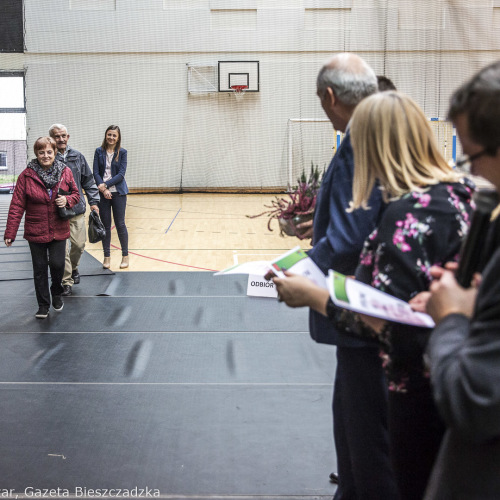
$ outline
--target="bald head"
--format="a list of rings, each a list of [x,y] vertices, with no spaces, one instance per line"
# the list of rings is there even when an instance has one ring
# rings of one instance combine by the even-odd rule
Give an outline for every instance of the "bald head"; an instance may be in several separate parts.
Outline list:
[[[360,57],[355,54],[349,53],[340,53],[331,58],[321,69],[317,78],[317,89],[318,95],[323,96],[328,87],[332,89],[336,98],[346,106],[355,106],[364,98],[378,91],[378,84],[376,75],[370,66]]]

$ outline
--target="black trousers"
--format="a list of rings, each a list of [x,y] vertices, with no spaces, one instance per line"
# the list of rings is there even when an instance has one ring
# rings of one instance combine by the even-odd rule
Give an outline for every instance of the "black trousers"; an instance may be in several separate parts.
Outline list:
[[[39,306],[43,306],[50,307],[51,301],[51,296],[58,296],[63,293],[62,280],[64,272],[66,249],[66,240],[57,241],[56,239],[49,243],[37,243],[29,242],[33,266],[34,283],[37,300]],[[49,267],[52,282],[50,288],[49,294],[48,273]]]
[[[405,393],[389,392],[389,426],[392,460],[402,500],[422,500],[445,430],[445,426],[440,417],[432,397],[430,384],[422,390]]]
[[[112,199],[106,199],[100,192],[100,202],[99,206],[101,219],[106,229],[106,236],[102,242],[104,254],[105,258],[110,256],[111,230],[112,219],[111,212],[113,212],[113,217],[122,251],[122,256],[128,256],[128,231],[125,222],[125,216],[127,199],[127,195],[120,195],[115,192],[112,195]]]
[[[334,434],[338,465],[339,483],[334,500],[397,500],[399,496],[389,454],[388,411],[387,401],[388,395],[386,378],[383,369],[378,346],[371,346],[355,348],[337,346],[337,366],[333,402]]]

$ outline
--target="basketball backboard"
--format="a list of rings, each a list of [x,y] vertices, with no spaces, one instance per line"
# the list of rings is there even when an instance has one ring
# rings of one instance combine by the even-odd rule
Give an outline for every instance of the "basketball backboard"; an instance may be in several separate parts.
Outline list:
[[[218,88],[219,92],[234,92],[234,86],[246,86],[245,92],[259,92],[259,61],[218,61]]]

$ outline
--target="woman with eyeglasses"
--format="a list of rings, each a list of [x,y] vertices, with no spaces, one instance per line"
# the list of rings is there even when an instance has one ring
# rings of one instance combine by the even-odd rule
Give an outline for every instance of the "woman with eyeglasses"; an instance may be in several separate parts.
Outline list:
[[[378,226],[365,242],[356,271],[356,279],[405,301],[430,287],[430,269],[432,265],[457,259],[462,239],[467,231],[472,209],[471,202],[472,186],[464,182],[459,174],[453,171],[439,152],[433,133],[423,112],[413,100],[400,93],[390,91],[367,97],[356,107],[350,126],[354,157],[353,201],[348,210],[368,210],[367,201],[373,186],[378,183],[387,205]],[[352,335],[371,339],[380,345],[381,359],[386,372],[389,388],[389,421],[390,455],[402,500],[421,500],[445,428],[433,403],[427,368],[424,363],[423,354],[431,329],[400,324],[362,315],[336,307],[325,289],[319,288],[306,278],[287,274],[286,278],[274,279],[281,300],[293,307],[308,306],[329,317],[339,331],[347,331]]]

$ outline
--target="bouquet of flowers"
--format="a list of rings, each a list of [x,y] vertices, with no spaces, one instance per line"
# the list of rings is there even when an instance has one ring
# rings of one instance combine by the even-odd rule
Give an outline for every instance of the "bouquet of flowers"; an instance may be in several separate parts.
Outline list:
[[[311,163],[311,170],[308,178],[303,170],[301,176],[297,180],[297,186],[289,187],[286,193],[289,198],[277,197],[271,201],[271,205],[264,205],[268,210],[256,215],[246,217],[253,218],[265,215],[269,218],[267,228],[272,232],[271,221],[274,219],[278,220],[280,229],[280,235],[297,236],[300,238],[301,232],[296,226],[301,223],[310,220],[314,217],[314,213],[317,195],[321,183],[322,173],[320,174],[318,167]]]

